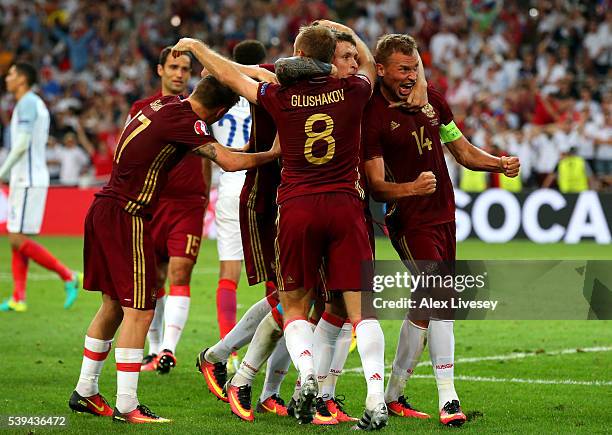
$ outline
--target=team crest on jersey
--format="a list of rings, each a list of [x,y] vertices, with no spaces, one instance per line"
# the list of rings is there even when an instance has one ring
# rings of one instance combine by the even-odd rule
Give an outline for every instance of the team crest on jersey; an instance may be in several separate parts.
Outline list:
[[[160,99],[158,99],[150,103],[150,108],[156,112],[162,107],[162,104]]]
[[[197,120],[194,125],[194,129],[197,135],[206,135],[210,136],[210,133],[207,126],[206,125],[202,120]]]
[[[421,110],[429,119],[430,117],[430,122],[432,126],[435,126],[439,124],[439,121],[437,117],[436,118],[436,113],[433,107],[428,102]]]
[[[397,122],[393,121],[391,121],[390,126],[391,131],[392,131],[399,127],[401,125]]]

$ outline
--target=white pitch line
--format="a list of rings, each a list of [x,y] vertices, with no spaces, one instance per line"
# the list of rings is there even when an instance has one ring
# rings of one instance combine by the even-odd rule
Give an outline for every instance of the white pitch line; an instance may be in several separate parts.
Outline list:
[[[482,377],[478,376],[465,376],[461,375],[454,378],[462,381],[483,382],[506,383],[540,384],[561,385],[597,386],[612,386],[612,381],[588,381],[564,380],[533,379],[511,378]],[[435,375],[413,375],[412,378],[427,379],[435,379]]]
[[[597,347],[592,347],[576,349],[576,348],[558,350],[539,353],[515,353],[503,355],[484,356],[480,357],[459,358],[455,360],[455,364],[470,363],[485,361],[492,361],[524,359],[524,358],[542,356],[553,356],[573,354],[581,353],[604,352],[612,351],[612,346],[599,346]],[[355,368],[349,368],[344,370],[345,373],[363,373],[361,366]],[[431,366],[431,361],[422,361],[416,366]],[[391,365],[385,368],[387,369],[391,369]]]

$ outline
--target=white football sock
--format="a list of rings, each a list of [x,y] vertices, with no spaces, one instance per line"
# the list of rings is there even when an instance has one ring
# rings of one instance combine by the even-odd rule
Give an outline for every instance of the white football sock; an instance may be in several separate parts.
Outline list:
[[[313,346],[314,336],[312,325],[305,319],[296,319],[287,324],[284,331],[287,349],[294,365],[300,373],[301,384],[303,385],[309,376],[314,376]]]
[[[405,386],[407,380],[412,374],[421,357],[424,348],[427,331],[427,328],[423,328],[413,323],[409,320],[405,318],[401,328],[391,375],[389,379],[385,393],[385,401],[388,403],[395,401],[403,394]]]
[[[251,306],[240,320],[225,337],[210,348],[205,355],[206,360],[212,363],[223,362],[227,361],[230,354],[248,344],[252,339],[256,329],[264,317],[270,312],[272,308],[266,297]]]
[[[366,319],[359,322],[356,328],[356,334],[357,346],[361,360],[367,385],[366,409],[372,410],[375,406],[384,401],[384,334],[377,319]]]
[[[431,320],[429,324],[428,333],[428,341],[432,365],[437,385],[439,397],[439,407],[440,411],[448,401],[459,400],[454,387],[454,335],[453,330],[454,322],[443,320]]]
[[[92,338],[86,335],[84,345],[84,352],[82,365],[79,379],[75,389],[80,396],[89,397],[99,393],[98,380],[111,347],[112,340],[103,340]]]
[[[128,413],[135,409],[139,404],[137,396],[137,390],[140,371],[140,367],[144,352],[144,349],[123,348],[115,348],[115,357],[117,368],[117,392],[116,407],[120,413]]]
[[[161,350],[167,349],[175,353],[177,345],[189,315],[190,300],[190,296],[176,296],[171,294],[167,296],[165,310],[165,314],[164,318],[165,322],[165,326]]]
[[[323,393],[323,384],[328,376],[334,351],[341,328],[331,323],[326,318],[325,312],[323,316],[319,321],[314,331],[314,341],[313,350],[315,371],[317,376],[317,380],[319,385],[319,396],[322,397]],[[333,321],[335,316],[326,316]]]
[[[158,354],[162,349],[160,348],[162,340],[163,332],[164,309],[166,301],[167,296],[164,296],[156,301],[155,313],[147,334],[147,337],[149,345],[149,354]]]
[[[273,352],[268,359],[266,371],[266,375],[263,389],[260,398],[262,402],[273,395],[280,395],[280,387],[288,371],[289,366],[291,363],[291,359],[286,347],[285,338],[283,335],[278,342]]]
[[[255,377],[263,365],[272,353],[283,332],[274,319],[270,312],[260,323],[256,330],[252,340],[237,372],[230,383],[235,386],[251,385]]]
[[[342,372],[348,356],[350,347],[352,340],[352,323],[344,323],[339,333],[333,353],[329,373],[323,385],[322,392],[323,397],[327,396],[328,400],[335,397],[335,389],[338,379]]]

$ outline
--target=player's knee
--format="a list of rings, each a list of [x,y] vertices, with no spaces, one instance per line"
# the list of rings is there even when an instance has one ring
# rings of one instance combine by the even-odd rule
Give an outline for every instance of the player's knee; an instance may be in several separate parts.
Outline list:
[[[8,240],[10,245],[12,249],[16,250],[20,249],[24,242],[26,238],[26,237],[21,234],[12,233],[8,233]]]
[[[150,310],[124,309],[124,323],[128,322],[134,324],[146,325],[148,326],[151,322],[155,314],[155,310],[151,309]]]
[[[193,267],[193,263],[189,262],[181,262],[179,263],[171,263],[168,272],[168,276],[170,281],[170,285],[189,285],[191,277]]]

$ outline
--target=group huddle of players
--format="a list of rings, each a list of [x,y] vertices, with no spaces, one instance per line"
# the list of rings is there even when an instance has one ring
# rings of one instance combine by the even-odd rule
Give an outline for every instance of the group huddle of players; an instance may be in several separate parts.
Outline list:
[[[71,409],[130,423],[168,422],[137,401],[137,387],[140,370],[170,371],[176,364],[175,350],[188,316],[191,272],[198,253],[210,168],[205,159],[214,161],[225,171],[247,170],[238,208],[242,246],[249,285],[266,282],[267,292],[219,342],[202,350],[196,361],[210,391],[243,420],[254,421],[251,385],[260,368],[268,361],[265,386],[255,409],[294,417],[301,423],[328,425],[354,420],[356,429],[375,430],[386,426],[389,414],[411,418],[430,418],[407,403],[403,389],[419,360],[427,339],[439,395],[439,419],[444,425],[461,425],[466,421],[454,385],[454,346],[453,321],[433,311],[426,319],[408,314],[402,326],[391,376],[384,388],[384,334],[367,301],[371,293],[362,288],[362,264],[373,261],[374,243],[368,196],[390,204],[386,219],[390,238],[401,259],[412,269],[418,260],[455,261],[454,197],[443,154],[443,142],[460,164],[469,168],[518,176],[519,162],[515,157],[494,157],[473,146],[459,131],[444,97],[426,83],[416,44],[409,35],[386,35],[379,40],[374,55],[350,28],[326,20],[302,28],[296,38],[293,58],[281,59],[274,65],[248,65],[261,62],[263,48],[257,41],[245,41],[236,47],[235,63],[221,57],[200,41],[186,38],[162,52],[158,68],[163,92],[134,105],[116,149],[111,180],[96,196],[85,221],[84,264],[84,289],[102,292],[102,305],[88,328],[80,378],[68,404]],[[353,328],[367,386],[366,408],[360,420],[347,415],[334,389],[347,357]],[[218,143],[208,128],[238,104],[240,94],[252,104],[249,145],[241,153]],[[97,381],[119,325],[115,354],[117,369],[117,400],[113,410],[99,391]],[[300,373],[293,396],[286,406],[278,391],[291,361]],[[207,72],[188,97],[182,100],[193,55]],[[228,380],[227,361],[232,353],[248,344],[248,350],[235,374]],[[166,277],[170,285],[164,309],[159,302]],[[150,354],[144,357],[144,342],[149,331]],[[160,332],[162,316],[166,325],[162,339]]]

